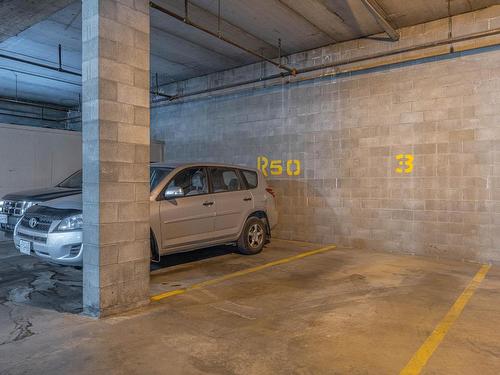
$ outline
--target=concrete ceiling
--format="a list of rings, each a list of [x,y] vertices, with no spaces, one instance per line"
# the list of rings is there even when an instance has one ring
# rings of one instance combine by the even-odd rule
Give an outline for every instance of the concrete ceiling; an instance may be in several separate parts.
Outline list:
[[[288,54],[306,50],[333,43],[375,34],[383,31],[360,0],[221,0],[221,31],[225,37],[274,59],[278,54],[278,40],[281,39],[282,53]],[[0,53],[54,66],[58,64],[58,45],[62,44],[64,69],[80,72],[81,68],[81,1],[61,0],[44,1],[8,0],[3,2],[0,12]],[[158,75],[159,84],[164,84],[256,62],[257,58],[220,40],[195,29],[156,10],[151,10],[151,72]],[[17,79],[17,97],[65,105],[76,105],[81,90],[79,77],[0,58],[0,96],[15,97]],[[378,0],[379,5],[384,9],[393,25],[398,28],[442,18],[448,15],[448,0]],[[216,32],[218,27],[218,0],[189,0],[189,14],[192,21]],[[497,4],[499,0],[451,0],[451,11],[453,15],[478,9]],[[158,4],[181,15],[184,13],[184,0],[155,0]]]
[[[0,42],[18,34],[29,27],[51,15],[61,9],[70,4],[73,0],[51,0],[47,1],[25,0],[2,0],[0,8]]]
[[[58,44],[62,44],[62,60],[64,68],[77,72],[81,72],[81,4],[72,0],[70,4],[50,15],[45,15],[44,19],[37,22],[16,35],[9,38],[0,43],[0,53],[11,56],[57,67],[58,63]],[[69,106],[77,105],[81,88],[81,81],[80,77],[0,58],[0,96],[14,97]],[[20,3],[32,3],[29,1],[20,1]],[[8,18],[7,13],[2,20]]]

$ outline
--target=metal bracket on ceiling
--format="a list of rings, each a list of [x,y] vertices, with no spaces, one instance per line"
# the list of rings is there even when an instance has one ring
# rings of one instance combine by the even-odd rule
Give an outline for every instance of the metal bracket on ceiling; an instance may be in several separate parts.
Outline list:
[[[58,46],[58,57],[59,67],[59,71],[62,71],[62,47],[60,43]]]
[[[219,37],[222,36],[221,25],[221,0],[218,0],[218,14],[217,18],[218,26],[217,30]]]
[[[279,38],[278,41],[278,55],[279,67],[281,67],[282,58],[281,57],[281,38]]]
[[[448,33],[448,37],[450,40],[453,39],[453,19],[451,11],[451,0],[448,0],[448,26],[449,28]],[[452,42],[450,45],[450,53],[453,53],[454,51],[454,46]]]

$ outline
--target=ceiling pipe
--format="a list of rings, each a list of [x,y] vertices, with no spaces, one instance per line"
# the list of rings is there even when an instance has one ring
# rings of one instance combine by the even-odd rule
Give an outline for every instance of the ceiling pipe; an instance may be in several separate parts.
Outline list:
[[[42,103],[26,100],[20,100],[7,97],[0,97],[0,102],[4,102],[8,103],[28,106],[47,109],[64,112],[68,112],[72,110],[72,107],[56,106],[57,105],[47,104]]]
[[[295,75],[297,71],[294,67],[289,67],[266,57],[239,44],[226,38],[223,36],[193,22],[187,17],[189,15],[182,16],[166,9],[157,4],[153,2],[150,2],[150,7],[170,16],[186,24],[217,38],[258,58],[264,60],[280,69],[284,70],[290,75]]]
[[[8,116],[20,118],[35,120],[51,122],[55,122],[58,123],[66,121],[66,119],[50,119],[37,116],[29,116],[16,114],[3,112],[0,111],[0,116]]]
[[[82,77],[82,73],[67,70],[61,67],[60,68],[52,66],[31,61],[3,54],[0,54],[0,58],[3,58],[35,66],[55,71],[62,73],[70,74],[75,76]],[[150,91],[150,93],[159,96],[169,99],[173,96],[158,92]],[[42,78],[53,79],[50,77],[44,77]],[[65,82],[64,83],[73,84],[75,83]],[[55,78],[53,80],[61,81]],[[7,68],[2,68],[3,69],[10,70]],[[29,75],[32,73],[24,73]],[[60,66],[62,61],[59,61]],[[34,75],[36,74],[31,74]]]
[[[64,121],[71,122],[69,121],[80,120],[83,118],[80,116],[74,116],[76,117],[71,117],[66,119],[60,120],[61,122]]]
[[[302,74],[330,68],[336,68],[341,66],[395,55],[447,45],[496,35],[500,35],[500,28],[496,29],[447,39],[423,44],[415,46],[402,48],[386,52],[377,53],[361,57],[346,59],[325,64],[298,69],[296,73],[298,75]],[[228,89],[290,76],[290,74],[284,73],[234,83],[212,88],[185,93],[187,94],[174,95],[171,101]],[[346,69],[340,73],[366,70],[371,68],[385,66],[395,64],[392,60],[391,62],[381,63],[368,68],[354,69]],[[306,77],[300,80],[302,81],[312,80],[326,75],[316,75],[312,77]],[[434,56],[450,54],[452,53],[449,49],[446,53],[436,53]],[[163,99],[153,101],[153,105],[167,101]],[[403,61],[415,61],[423,57],[415,57]],[[500,45],[499,41],[490,45]],[[466,50],[472,50],[477,49],[477,47],[473,47]],[[337,75],[337,71],[327,75]]]
[[[376,20],[377,22],[385,31],[388,34],[392,41],[397,41],[400,39],[400,35],[398,31],[392,26],[388,20],[388,17],[382,7],[374,0],[361,0],[365,7],[366,7]]]
[[[81,87],[83,85],[80,83],[72,82],[66,80],[48,76],[34,73],[7,67],[3,66],[0,66],[0,70],[4,70],[21,74],[35,77],[63,83]]]
[[[81,77],[81,73],[76,72],[65,69],[61,67],[55,67],[50,65],[39,63],[33,61],[27,60],[20,58],[3,54],[0,54],[0,58],[2,58],[14,61],[23,63],[28,64],[46,69],[57,71],[63,73]]]

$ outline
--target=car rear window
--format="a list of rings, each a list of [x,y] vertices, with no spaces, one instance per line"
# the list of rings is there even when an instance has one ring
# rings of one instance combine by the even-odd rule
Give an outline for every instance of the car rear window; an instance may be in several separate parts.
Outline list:
[[[251,189],[256,188],[258,185],[258,180],[257,173],[253,171],[243,170],[242,169],[242,173],[247,183],[247,186]]]
[[[213,193],[231,191],[237,191],[242,189],[242,185],[238,176],[236,170],[225,168],[210,168],[210,174],[212,183]]]

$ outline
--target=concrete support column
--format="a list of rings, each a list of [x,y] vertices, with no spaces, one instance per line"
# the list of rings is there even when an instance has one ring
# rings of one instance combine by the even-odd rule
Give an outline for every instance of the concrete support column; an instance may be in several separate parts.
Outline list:
[[[83,169],[84,173],[83,192],[84,236],[83,302],[85,314],[95,316],[103,316],[127,310],[147,303],[149,299],[149,155],[150,141],[149,87],[149,4],[147,0],[83,0],[82,8],[83,76]]]

